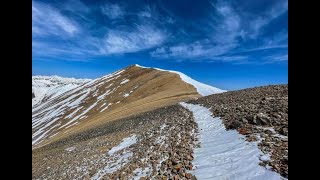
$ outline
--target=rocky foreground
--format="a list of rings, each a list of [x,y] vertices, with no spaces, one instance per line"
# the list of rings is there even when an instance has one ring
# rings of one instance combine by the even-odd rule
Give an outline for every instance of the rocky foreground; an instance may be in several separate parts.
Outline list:
[[[98,129],[91,130],[65,139],[37,149],[33,151],[33,179],[111,179],[196,179],[193,175],[186,171],[193,168],[192,162],[193,158],[193,149],[196,144],[196,137],[197,125],[193,120],[191,113],[179,105],[175,105],[163,108],[134,117],[123,119],[113,123],[109,123]],[[135,141],[135,143],[125,148],[115,151],[112,148],[118,145],[121,141],[127,137],[131,137],[131,141]]]
[[[197,126],[193,113],[180,105],[173,105],[115,121],[106,123],[98,128],[84,131],[43,146],[32,151],[32,179],[159,179],[163,180],[168,179],[197,179],[193,172],[194,168],[195,149],[202,147],[199,138],[199,132],[203,130]],[[247,141],[259,142],[259,147],[263,153],[271,156],[262,156],[260,165],[270,168],[279,173],[284,177],[288,177],[288,85],[280,85],[255,88],[207,96],[186,103],[193,104],[199,104],[208,108],[216,116],[221,117],[223,123],[227,129],[236,129],[240,134],[245,135]],[[226,157],[224,161],[233,164],[231,159]],[[211,163],[224,163],[219,161]],[[216,141],[213,136],[212,142]]]
[[[200,104],[210,109],[214,116],[221,117],[227,129],[236,129],[241,134],[246,135],[247,141],[259,141],[259,148],[266,154],[271,154],[271,160],[267,159],[262,159],[261,165],[268,167],[273,167],[271,168],[285,177],[288,177],[288,85],[271,85],[273,86],[268,86],[246,89],[238,91],[232,91],[220,94],[216,94],[200,98],[196,100],[189,101],[189,103]]]

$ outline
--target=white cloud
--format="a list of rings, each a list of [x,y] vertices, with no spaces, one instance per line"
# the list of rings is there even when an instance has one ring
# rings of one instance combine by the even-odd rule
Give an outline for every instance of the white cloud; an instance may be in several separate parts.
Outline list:
[[[203,59],[216,59],[217,56],[221,55],[231,48],[231,45],[225,45],[213,46],[209,44],[207,44],[203,42],[194,42],[196,43],[186,44],[182,44],[174,46],[168,47],[161,47],[149,53],[152,57],[163,58],[173,58],[192,59],[198,58]]]
[[[79,29],[74,21],[62,15],[59,11],[48,5],[33,1],[32,4],[32,35],[35,36],[55,35],[56,36],[72,36],[80,31],[79,30]]]
[[[182,43],[169,47],[165,47],[159,48],[149,54],[153,57],[162,58],[174,58],[191,59],[195,58],[216,59],[216,57],[225,53],[229,51],[237,46],[237,37],[241,35],[240,17],[235,12],[228,4],[224,4],[219,2],[219,3],[214,5],[214,7],[217,11],[218,15],[221,19],[221,22],[212,24],[211,25],[213,28],[210,39],[199,40],[191,43]]]
[[[239,48],[240,44],[239,37],[246,38],[246,37],[257,38],[263,26],[264,26],[271,22],[273,19],[278,17],[282,14],[287,11],[287,2],[282,2],[277,4],[266,12],[264,16],[256,16],[252,22],[248,23],[244,23],[247,19],[233,9],[230,3],[222,1],[218,1],[211,4],[216,13],[212,18],[212,22],[207,25],[212,28],[211,36],[207,39],[199,40],[189,43],[183,43],[173,44],[172,46],[160,47],[150,53],[151,57],[161,58],[188,59],[186,60],[195,59],[206,59],[210,61],[216,61],[233,62],[246,61],[247,56],[227,56],[223,55],[233,52],[237,48],[236,52],[250,52],[270,49],[283,48],[287,48],[287,45],[279,43],[287,39],[287,31],[280,32],[271,37],[266,40],[261,40],[261,44],[254,48],[248,49]]]
[[[268,56],[264,59],[268,60],[266,61],[272,63],[274,62],[277,62],[288,61],[288,54],[278,54],[276,55]]]
[[[256,39],[263,28],[268,24],[274,19],[278,17],[284,13],[288,10],[288,2],[286,1],[279,1],[279,3],[277,3],[262,16],[258,16],[253,18],[250,22],[246,34],[249,38]],[[255,16],[257,15],[252,15]]]
[[[270,44],[272,45],[264,44],[262,45],[254,48],[248,49],[249,48],[241,49],[237,50],[237,53],[246,53],[253,52],[262,51],[276,49],[281,49],[288,48],[288,45],[276,45]]]
[[[219,14],[222,18],[222,22],[217,25],[213,34],[213,38],[216,43],[223,44],[234,44],[236,40],[236,37],[240,35],[241,30],[240,23],[240,19],[239,15],[235,13],[231,6],[225,5],[219,5],[221,6],[216,6],[216,8]]]
[[[110,30],[107,34],[105,39],[104,42],[103,54],[108,54],[127,53],[134,52],[142,50],[151,48],[162,44],[166,38],[166,34],[160,30],[153,27],[149,25],[138,25],[135,29],[131,29],[126,31],[114,30]]]
[[[150,7],[146,7],[145,10],[141,11],[138,15],[141,17],[147,18],[151,18],[152,16],[151,10]]]
[[[123,16],[125,14],[123,8],[121,7],[117,4],[105,4],[105,5],[101,7],[101,9],[102,13],[108,17],[108,18],[113,19],[119,18]]]
[[[249,57],[245,56],[223,56],[214,58],[212,59],[218,61],[231,62],[236,62],[245,60]]]
[[[61,12],[49,5],[33,1],[32,8],[32,33],[33,37],[32,42],[32,48],[33,56],[36,57],[50,58],[63,56],[65,58],[70,60],[75,59],[83,60],[95,56],[117,54],[121,54],[135,52],[155,47],[162,44],[166,40],[167,36],[165,32],[159,29],[150,22],[140,20],[136,22],[135,26],[117,27],[105,27],[106,31],[102,32],[100,37],[91,35],[88,29],[80,22],[77,23],[71,19],[63,15]],[[121,18],[124,14],[123,8],[118,5],[107,5],[102,8],[107,16],[111,18]],[[69,3],[66,9],[77,16],[80,12],[71,8]],[[142,14],[144,16],[149,17],[150,9],[145,9]],[[79,4],[76,6],[84,6],[84,4]],[[86,8],[85,12],[88,13]]]

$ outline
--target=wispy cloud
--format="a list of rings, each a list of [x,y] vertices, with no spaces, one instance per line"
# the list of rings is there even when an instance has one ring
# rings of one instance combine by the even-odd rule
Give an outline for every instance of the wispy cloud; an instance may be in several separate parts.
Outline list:
[[[286,1],[280,1],[277,3],[263,15],[262,16],[250,15],[254,17],[250,22],[248,27],[249,27],[246,31],[246,36],[247,36],[254,39],[258,37],[258,36],[265,26],[271,22],[273,20],[277,18],[288,10],[288,2]]]
[[[152,11],[150,6],[147,6],[143,9],[145,10],[143,10],[139,13],[137,14],[141,17],[146,18],[151,18],[152,16]]]
[[[176,8],[165,7],[164,3],[160,4],[149,3],[132,7],[127,2],[103,3],[84,3],[73,0],[69,0],[61,4],[45,3],[33,0],[32,5],[32,32],[33,38],[32,47],[33,57],[63,57],[67,59],[89,59],[96,56],[110,56],[141,52],[155,58],[162,59],[196,61],[220,61],[233,63],[248,62],[248,53],[256,53],[274,49],[287,49],[288,34],[286,27],[281,30],[273,31],[267,35],[263,34],[268,25],[288,10],[287,1],[278,1],[267,8],[263,8],[263,12],[259,13],[240,11],[235,4],[230,1],[216,1],[204,9],[209,12],[204,14],[198,19],[190,21],[182,16],[180,12],[175,12]],[[272,59],[265,54],[263,60],[273,62],[282,60],[288,52],[284,51]]]
[[[166,38],[166,34],[160,30],[148,25],[138,25],[134,30],[130,29],[129,31],[111,30],[108,32],[104,41],[104,48],[102,53],[106,54],[110,54],[125,53],[134,52],[142,50],[151,48],[162,44]]]
[[[48,57],[50,58],[63,56],[66,59],[75,59],[84,60],[94,56],[103,56],[137,52],[152,48],[162,44],[167,38],[165,31],[158,28],[151,22],[144,19],[138,19],[142,16],[148,18],[152,16],[150,8],[141,9],[140,15],[134,25],[125,25],[110,27],[106,27],[97,35],[88,30],[86,24],[77,23],[72,19],[65,16],[56,9],[51,6],[37,2],[33,2],[32,10],[33,14],[32,24],[33,32],[32,52],[34,57]],[[105,4],[101,9],[104,15],[106,15],[111,19],[122,18],[124,15],[124,9],[120,5],[114,4]],[[79,12],[72,10],[72,13],[79,14]],[[70,6],[67,6],[66,10],[70,10]],[[86,17],[86,22],[90,22],[92,21],[87,21],[88,17]],[[82,4],[77,4],[80,6],[85,6]]]
[[[79,32],[79,28],[75,22],[68,18],[64,16],[57,10],[52,7],[48,6],[48,5],[33,1],[32,4],[32,31],[33,35],[38,36],[52,35],[57,36],[72,36]]]
[[[287,2],[282,2],[277,4],[268,10],[263,15],[250,18],[254,18],[249,23],[246,23],[247,18],[236,11],[229,2],[221,1],[216,1],[215,3],[211,3],[215,13],[212,16],[212,22],[207,24],[211,29],[211,35],[210,32],[208,38],[200,40],[198,39],[193,42],[173,44],[169,46],[160,47],[149,53],[152,57],[168,59],[183,59],[188,60],[193,59],[215,61],[231,62],[248,61],[248,56],[236,56],[230,54],[235,53],[261,51],[269,49],[287,48],[285,41],[287,38],[287,31],[283,31],[272,36],[268,37],[268,39],[262,39],[259,35],[263,28],[274,19],[278,17],[282,14],[287,11]],[[255,39],[259,38],[260,42],[253,47],[248,46],[240,47],[244,40],[249,39]]]
[[[275,54],[277,55],[273,55],[265,57],[266,61],[266,62],[270,63],[279,62],[288,61],[288,54]]]
[[[121,18],[125,13],[124,8],[117,4],[105,4],[105,5],[101,7],[101,9],[102,13],[108,17],[108,18],[112,19]]]
[[[213,41],[217,43],[217,44],[221,44],[225,45],[226,44],[235,44],[237,36],[239,36],[241,31],[240,20],[241,20],[239,16],[232,8],[229,4],[218,4],[214,6],[218,13],[216,16],[221,16],[221,23],[220,21],[213,30]]]
[[[216,57],[225,53],[236,47],[237,43],[237,38],[240,34],[240,17],[234,12],[232,8],[224,4],[214,6],[220,18],[220,22],[216,25],[217,24],[211,25],[215,27],[212,30],[211,37],[206,39],[200,40],[190,43],[183,43],[175,45],[168,47],[164,47],[158,48],[154,51],[149,54],[153,57],[162,58],[173,58],[192,59],[196,58],[209,59],[216,59]]]
[[[206,42],[194,42],[196,43],[186,44],[182,44],[174,46],[168,47],[164,47],[158,48],[150,53],[151,57],[166,58],[177,58],[188,59],[201,58],[210,59],[222,54],[226,52],[230,48],[228,45],[224,46],[223,45],[219,46],[212,46],[209,44],[204,43]]]

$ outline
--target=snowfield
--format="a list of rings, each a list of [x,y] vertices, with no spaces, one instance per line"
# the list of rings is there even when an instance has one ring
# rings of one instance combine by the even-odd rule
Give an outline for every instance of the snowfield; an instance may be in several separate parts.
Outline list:
[[[179,103],[184,107],[193,112],[193,116],[199,127],[199,135],[200,147],[194,149],[194,159],[193,163],[195,168],[191,173],[195,175],[199,179],[230,179],[243,180],[247,179],[272,180],[284,179],[277,173],[267,169],[259,165],[260,160],[259,158],[264,155],[259,149],[256,142],[247,142],[244,136],[240,134],[235,130],[230,130],[226,131],[225,127],[221,119],[217,117],[213,118],[210,111],[206,108],[199,105],[196,105],[184,103]],[[262,160],[267,160],[267,158],[263,158]]]
[[[32,100],[32,107],[40,103],[43,99],[47,97],[54,98],[81,85],[91,80],[89,79],[83,79],[67,78],[56,76],[32,76],[32,93],[33,91],[35,97]]]

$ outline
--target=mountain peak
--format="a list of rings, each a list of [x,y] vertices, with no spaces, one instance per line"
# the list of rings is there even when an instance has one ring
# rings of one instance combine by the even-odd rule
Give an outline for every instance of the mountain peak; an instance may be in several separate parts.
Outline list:
[[[199,82],[195,80],[183,73],[178,71],[170,70],[166,70],[158,68],[149,67],[145,67],[138,64],[135,64],[134,66],[142,68],[150,68],[155,69],[161,71],[166,71],[172,73],[178,74],[183,81],[193,86],[197,89],[197,91],[200,95],[205,96],[218,93],[226,92],[226,90],[223,90],[206,84]]]
[[[75,133],[83,129],[88,129],[93,128],[103,123],[134,115],[157,108],[174,104],[178,102],[194,99],[203,96],[223,92],[223,90],[204,84],[194,80],[181,72],[146,67],[135,64],[119,70],[99,78],[91,80],[77,80],[73,78],[51,77],[33,77],[33,106],[32,110],[33,114],[33,145],[37,146],[49,141],[58,140],[60,136],[71,133]]]

